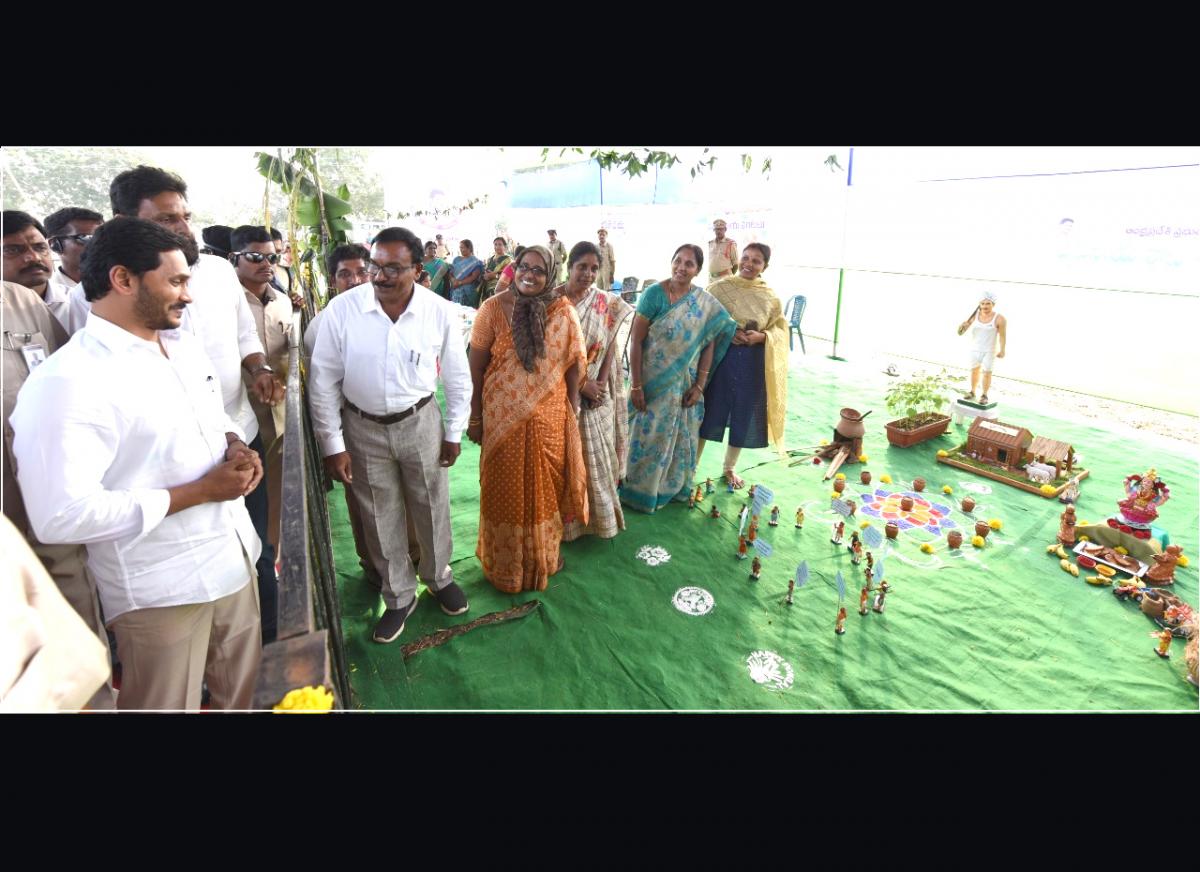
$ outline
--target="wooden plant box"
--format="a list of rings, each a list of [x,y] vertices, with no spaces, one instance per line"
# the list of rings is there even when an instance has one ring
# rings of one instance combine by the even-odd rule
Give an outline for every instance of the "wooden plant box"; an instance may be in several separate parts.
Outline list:
[[[941,435],[946,431],[950,422],[950,416],[943,416],[939,419],[912,430],[903,430],[895,427],[896,420],[885,425],[888,442],[894,446],[904,448],[923,442]]]

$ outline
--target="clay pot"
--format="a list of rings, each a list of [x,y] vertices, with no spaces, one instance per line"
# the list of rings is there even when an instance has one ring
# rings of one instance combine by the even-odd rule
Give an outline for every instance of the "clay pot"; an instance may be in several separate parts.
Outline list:
[[[860,471],[860,480],[863,485],[869,485],[872,479],[871,471],[867,470]]]
[[[893,522],[888,522],[885,527],[885,533],[887,538],[893,540],[897,539],[899,532],[899,528],[897,524]]]
[[[900,503],[901,510],[907,512],[913,508],[914,501],[912,497],[902,496]]]
[[[922,492],[926,486],[926,481],[922,478],[918,477],[913,480],[913,487],[914,491],[918,492]]]
[[[1141,603],[1141,610],[1148,616],[1152,618],[1158,618],[1162,616],[1166,608],[1166,603],[1164,597],[1159,591],[1151,590],[1147,590],[1143,595]]]
[[[972,512],[976,504],[975,500],[969,496],[962,499],[961,504],[962,511],[968,513]]]
[[[845,479],[834,479],[833,489],[839,494],[843,492],[845,488]]]
[[[961,531],[957,530],[952,530],[947,533],[947,538],[948,544],[951,549],[957,549],[961,546],[963,538]]]
[[[851,439],[860,438],[865,435],[865,425],[863,421],[863,417],[858,411],[851,408],[842,408],[840,412],[840,419],[836,429],[838,433]]]
[[[991,529],[988,523],[984,521],[977,521],[975,525],[975,530],[976,534],[986,539],[991,530]]]

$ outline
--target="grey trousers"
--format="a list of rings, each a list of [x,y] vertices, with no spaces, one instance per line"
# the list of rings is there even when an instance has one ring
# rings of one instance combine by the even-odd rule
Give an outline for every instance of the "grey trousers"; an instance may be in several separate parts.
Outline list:
[[[453,580],[449,564],[452,550],[448,488],[448,470],[440,466],[440,452],[445,430],[437,401],[431,401],[415,414],[395,424],[385,426],[365,419],[349,409],[342,410],[344,440],[351,456],[352,492],[358,506],[368,551],[382,578],[381,594],[388,609],[405,608],[413,601],[417,586],[417,573],[432,590],[440,590]],[[411,516],[421,552],[419,569],[414,567],[408,551],[407,520]]]

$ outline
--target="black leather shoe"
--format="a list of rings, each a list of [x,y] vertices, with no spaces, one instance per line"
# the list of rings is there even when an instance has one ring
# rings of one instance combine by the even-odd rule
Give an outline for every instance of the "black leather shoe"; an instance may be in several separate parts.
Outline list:
[[[402,633],[408,618],[416,608],[417,600],[415,596],[411,603],[406,607],[398,609],[387,609],[377,624],[373,634],[373,640],[380,643],[389,643],[395,641]]]

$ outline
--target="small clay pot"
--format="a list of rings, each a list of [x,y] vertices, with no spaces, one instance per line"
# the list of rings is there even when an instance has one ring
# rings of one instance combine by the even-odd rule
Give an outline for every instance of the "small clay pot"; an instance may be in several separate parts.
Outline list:
[[[1152,618],[1158,618],[1162,616],[1166,608],[1166,603],[1163,596],[1160,592],[1153,590],[1147,590],[1143,595],[1141,603],[1141,610],[1148,616]]]
[[[833,486],[834,491],[840,494],[844,491],[845,485],[845,479],[835,479]]]
[[[913,498],[908,496],[901,496],[900,506],[903,511],[908,512],[913,508],[914,502]]]
[[[975,525],[975,530],[976,534],[986,539],[991,530],[991,529],[988,523],[984,521],[977,521]]]
[[[963,538],[961,531],[957,530],[952,530],[947,533],[947,538],[948,544],[951,549],[957,549],[961,546]]]
[[[975,507],[976,503],[974,499],[968,496],[962,499],[961,504],[962,511],[968,513],[972,512]]]
[[[926,486],[926,481],[922,478],[918,477],[913,480],[913,490],[917,492],[923,492]]]
[[[872,479],[871,471],[867,470],[860,471],[860,480],[863,485],[869,485]]]
[[[887,538],[893,540],[897,539],[899,532],[899,528],[897,524],[893,522],[888,522],[885,527],[885,533]]]

